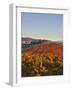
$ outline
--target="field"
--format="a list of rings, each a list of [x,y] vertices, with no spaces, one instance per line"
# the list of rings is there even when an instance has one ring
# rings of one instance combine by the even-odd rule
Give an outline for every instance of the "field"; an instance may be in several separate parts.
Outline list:
[[[39,76],[46,76],[59,75],[63,75],[63,43],[62,41],[58,41],[42,40],[38,39],[26,38],[22,38],[22,53],[21,51],[22,55],[21,53],[22,57],[21,55],[22,60],[21,65],[22,75],[21,73],[22,77],[26,77]]]

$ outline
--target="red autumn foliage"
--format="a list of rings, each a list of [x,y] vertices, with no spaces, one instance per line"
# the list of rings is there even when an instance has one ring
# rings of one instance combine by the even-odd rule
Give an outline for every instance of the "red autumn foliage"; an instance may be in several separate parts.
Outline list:
[[[63,57],[63,44],[61,43],[51,43],[49,44],[41,44],[35,47],[28,49],[25,53],[24,51],[25,54],[34,55],[42,55],[54,57],[54,56],[59,57]]]

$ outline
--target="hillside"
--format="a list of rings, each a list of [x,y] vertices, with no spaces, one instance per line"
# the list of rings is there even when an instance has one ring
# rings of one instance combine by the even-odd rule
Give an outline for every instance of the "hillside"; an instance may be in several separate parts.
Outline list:
[[[49,43],[45,43],[34,46],[36,47],[32,47],[28,49],[27,50],[27,51],[23,53],[27,53],[32,55],[36,54],[35,55],[37,54],[38,55],[43,55],[41,54],[45,55],[54,56],[63,57],[63,44],[62,43],[58,43],[54,42],[56,43],[52,42],[51,43],[47,44]]]

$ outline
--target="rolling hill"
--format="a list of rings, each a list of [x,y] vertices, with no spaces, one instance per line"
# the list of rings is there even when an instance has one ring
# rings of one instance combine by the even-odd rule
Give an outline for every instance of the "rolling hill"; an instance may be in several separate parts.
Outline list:
[[[23,44],[22,43],[23,53],[28,53],[30,55],[35,55],[33,54],[38,55],[47,55],[52,57],[55,56],[59,57],[63,57],[63,43],[59,41],[55,41],[45,40],[36,39],[28,38],[27,39],[25,38],[26,43],[28,41],[29,41],[30,39],[30,43],[25,44],[27,43]],[[26,41],[26,40],[27,40],[27,41]]]

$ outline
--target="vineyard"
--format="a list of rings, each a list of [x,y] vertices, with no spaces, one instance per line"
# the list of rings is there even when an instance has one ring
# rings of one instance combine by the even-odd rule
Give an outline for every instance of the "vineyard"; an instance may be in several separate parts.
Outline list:
[[[53,57],[42,55],[31,55],[25,54],[23,55],[22,56],[22,77],[27,77],[31,76],[29,77],[34,76],[44,76],[57,75],[63,75],[63,59],[60,57]]]

